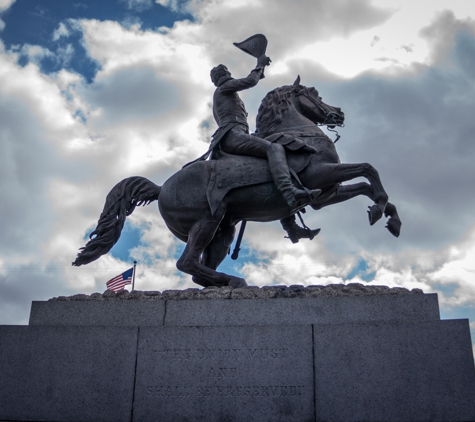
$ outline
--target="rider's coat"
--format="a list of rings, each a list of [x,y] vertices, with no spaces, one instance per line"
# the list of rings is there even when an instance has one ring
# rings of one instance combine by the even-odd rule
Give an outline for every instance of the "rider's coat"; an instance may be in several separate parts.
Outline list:
[[[207,152],[197,159],[185,165],[185,167],[197,161],[206,160],[226,134],[234,127],[238,125],[243,125],[246,132],[249,133],[249,129],[247,121],[248,114],[243,103],[237,92],[256,86],[259,81],[265,67],[255,67],[247,77],[238,79],[233,78],[228,75],[221,77],[218,82],[213,98],[213,114],[219,129],[212,135],[212,140]]]
[[[213,134],[213,138],[208,152],[210,152],[216,147],[227,132],[237,125],[244,125],[246,133],[249,133],[247,118],[248,114],[243,103],[238,94],[238,92],[254,87],[259,82],[264,68],[262,67],[255,67],[247,77],[238,79],[233,78],[228,75],[221,77],[218,82],[213,98],[213,113],[215,120],[219,127],[217,131]]]

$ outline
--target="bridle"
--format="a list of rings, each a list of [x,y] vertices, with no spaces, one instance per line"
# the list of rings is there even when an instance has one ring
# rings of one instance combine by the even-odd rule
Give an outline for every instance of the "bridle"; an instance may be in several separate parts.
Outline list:
[[[325,117],[323,123],[317,123],[316,126],[327,126],[327,130],[336,133],[336,138],[334,142],[335,143],[340,139],[340,135],[338,133],[335,129],[335,126],[344,127],[344,122],[337,123],[335,117],[338,117],[337,113],[332,112],[323,106],[322,102],[317,101],[313,97],[308,94],[308,88],[304,87],[296,87],[292,92],[292,96],[294,105],[299,113],[303,114],[298,101],[296,101],[297,97],[301,95],[305,97],[317,107]],[[331,119],[331,122],[327,121]]]

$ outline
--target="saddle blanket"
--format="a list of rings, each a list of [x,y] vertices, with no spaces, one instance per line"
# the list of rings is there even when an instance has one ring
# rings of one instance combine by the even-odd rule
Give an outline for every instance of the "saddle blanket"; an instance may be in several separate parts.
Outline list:
[[[210,177],[207,189],[207,197],[211,210],[213,215],[224,198],[231,189],[273,181],[266,159],[248,156],[243,156],[223,154],[218,160],[210,160]],[[310,159],[309,153],[299,154],[288,154],[288,161],[289,167],[297,174],[306,167]]]

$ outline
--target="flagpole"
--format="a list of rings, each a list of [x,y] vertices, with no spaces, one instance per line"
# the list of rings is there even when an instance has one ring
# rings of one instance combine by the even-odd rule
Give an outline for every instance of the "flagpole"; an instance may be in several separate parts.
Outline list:
[[[137,261],[134,260],[133,275],[132,287],[132,291],[134,291],[135,279],[135,274]]]

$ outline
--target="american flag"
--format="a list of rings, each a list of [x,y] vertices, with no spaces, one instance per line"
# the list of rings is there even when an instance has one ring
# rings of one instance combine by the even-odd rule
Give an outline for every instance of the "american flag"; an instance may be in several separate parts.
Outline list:
[[[133,272],[133,268],[130,268],[130,269],[108,281],[106,284],[108,290],[111,290],[116,292],[124,289],[125,285],[130,284],[131,284],[132,280]]]

